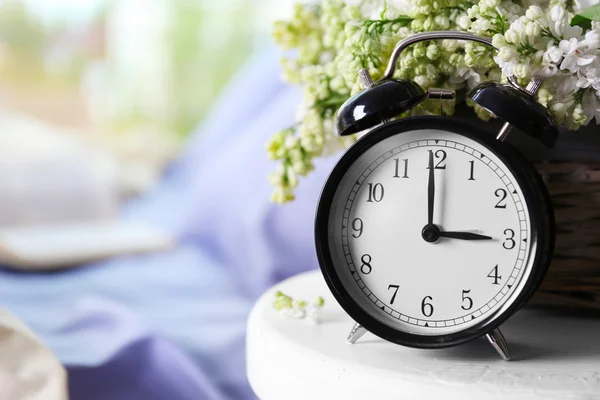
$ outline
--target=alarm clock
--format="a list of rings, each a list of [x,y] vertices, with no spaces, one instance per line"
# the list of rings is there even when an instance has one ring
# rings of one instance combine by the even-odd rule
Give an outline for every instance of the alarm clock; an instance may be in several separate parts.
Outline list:
[[[505,360],[511,357],[507,343],[499,329],[500,325],[523,305],[539,287],[552,257],[555,234],[553,209],[546,187],[532,164],[505,140],[513,126],[550,147],[556,142],[558,128],[547,110],[533,99],[543,80],[535,76],[525,89],[511,78],[508,84],[489,82],[481,84],[468,94],[472,100],[507,122],[495,137],[464,121],[442,116],[422,116],[391,120],[427,98],[449,98],[455,94],[447,89],[423,89],[413,81],[392,79],[398,57],[405,48],[419,41],[439,39],[473,40],[491,46],[490,39],[461,32],[439,31],[418,34],[397,43],[383,78],[374,83],[364,69],[359,74],[367,88],[348,100],[338,111],[337,134],[347,135],[371,129],[344,153],[324,185],[316,213],[315,236],[318,261],[327,284],[339,304],[355,322],[348,339],[352,344],[367,331],[391,342],[415,348],[438,348],[452,346],[485,336]]]

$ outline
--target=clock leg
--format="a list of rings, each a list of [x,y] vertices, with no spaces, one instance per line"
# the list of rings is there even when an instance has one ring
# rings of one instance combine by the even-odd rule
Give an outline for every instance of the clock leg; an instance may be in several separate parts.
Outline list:
[[[367,331],[364,327],[357,323],[355,323],[347,339],[350,344],[353,344],[364,335]]]
[[[486,335],[486,336],[490,343],[505,361],[510,361],[511,357],[511,354],[506,341],[503,335],[499,329],[496,329],[491,332]]]

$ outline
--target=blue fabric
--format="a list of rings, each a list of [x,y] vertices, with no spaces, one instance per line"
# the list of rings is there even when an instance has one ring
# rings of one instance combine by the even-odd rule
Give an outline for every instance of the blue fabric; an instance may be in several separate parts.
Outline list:
[[[280,206],[269,203],[271,189],[266,176],[276,166],[265,157],[264,143],[272,133],[289,125],[294,119],[300,96],[296,90],[279,82],[278,55],[269,48],[252,60],[227,89],[204,124],[193,135],[186,150],[167,172],[163,181],[154,192],[127,205],[123,211],[123,218],[151,222],[173,232],[182,245],[168,253],[121,258],[68,271],[46,274],[20,273],[0,269],[0,304],[29,324],[68,367],[72,400],[147,400],[250,399],[254,397],[246,381],[244,353],[245,327],[247,315],[255,299],[273,283],[298,272],[316,267],[313,240],[313,217],[319,191],[334,159],[323,160],[313,175],[301,182],[296,203]]]

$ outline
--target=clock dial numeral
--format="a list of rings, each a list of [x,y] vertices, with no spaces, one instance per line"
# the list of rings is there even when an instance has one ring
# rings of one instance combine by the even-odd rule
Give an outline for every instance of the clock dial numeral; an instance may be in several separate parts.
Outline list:
[[[367,275],[371,273],[372,269],[371,263],[372,259],[370,255],[368,254],[364,254],[361,258],[362,264],[360,269],[363,274]]]
[[[394,304],[395,299],[399,288],[399,285],[389,285],[387,290],[394,289],[394,291],[390,301],[390,304]]]
[[[474,175],[474,161],[469,161],[470,167],[470,175],[468,179],[469,180],[475,180]]]
[[[502,279],[502,277],[498,275],[498,266],[497,264],[487,276],[488,277],[493,279],[494,280],[493,284],[496,285],[500,284],[499,283],[498,281]]]
[[[403,165],[403,174],[401,175],[399,174],[400,166],[400,160],[401,159],[397,158],[393,161],[395,161],[395,173],[393,177],[396,178],[410,178],[407,174],[408,170],[408,159],[402,159]]]
[[[516,243],[514,239],[515,234],[514,230],[510,229],[506,229],[505,228],[504,233],[506,236],[505,242],[503,242],[503,247],[508,250],[512,249],[515,247]]]
[[[466,301],[468,305],[466,307],[465,304],[461,305],[461,308],[464,310],[470,310],[473,306],[473,301],[471,297],[465,295],[470,293],[471,290],[470,289],[468,290],[462,290],[462,302],[465,303],[465,301]]]
[[[356,232],[351,235],[355,238],[359,238],[362,235],[363,231],[363,221],[359,218],[355,218],[352,223],[352,229]]]
[[[507,193],[505,189],[500,188],[495,191],[495,196],[500,199],[496,205],[495,204],[495,208],[504,209],[506,209],[506,203],[505,201],[507,197]]]
[[[434,299],[430,296],[426,296],[422,301],[421,305],[421,309],[422,313],[425,317],[429,317],[433,314],[434,310],[434,308],[432,304],[427,302],[427,301],[431,301]]]
[[[384,188],[382,184],[380,183],[374,184],[369,182],[368,187],[368,198],[367,202],[379,202],[383,199],[384,195]]]
[[[444,164],[443,164],[447,157],[447,155],[446,151],[442,150],[437,150],[434,155],[437,162],[434,168],[435,169],[446,169],[446,165]],[[433,153],[433,150],[427,150],[431,153]],[[430,169],[428,165],[426,169]]]

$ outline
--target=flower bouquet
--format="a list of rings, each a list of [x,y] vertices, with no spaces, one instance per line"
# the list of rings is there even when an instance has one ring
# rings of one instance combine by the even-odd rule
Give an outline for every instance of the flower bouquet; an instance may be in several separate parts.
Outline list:
[[[553,0],[549,1],[487,0],[324,0],[320,3],[296,4],[291,20],[275,22],[274,38],[281,47],[294,52],[282,61],[284,80],[303,86],[304,99],[299,108],[297,123],[273,136],[267,144],[269,157],[281,163],[270,179],[275,188],[271,199],[281,203],[294,199],[293,190],[298,184],[298,176],[306,176],[313,168],[313,159],[350,145],[354,138],[336,138],[333,132],[335,113],[344,101],[361,89],[358,72],[365,67],[375,79],[382,75],[396,43],[414,33],[437,30],[458,30],[492,38],[496,51],[478,43],[449,40],[417,44],[401,56],[394,77],[411,79],[423,87],[440,87],[467,90],[486,80],[503,80],[512,75],[525,86],[534,74],[546,79],[537,95],[538,101],[549,109],[556,121],[573,131],[593,120],[600,124],[600,21],[600,4],[591,7],[592,0],[582,1]],[[430,100],[409,111],[411,115],[439,112],[439,105]],[[470,104],[480,119],[488,120],[494,116],[476,104]],[[445,102],[443,114],[453,115],[456,102]]]
[[[510,77],[525,87],[534,75],[545,79],[536,99],[547,108],[557,123],[569,130],[576,130],[594,120],[600,125],[600,4],[593,0],[322,0],[316,3],[296,4],[290,20],[275,22],[274,39],[288,54],[282,61],[283,77],[288,82],[300,85],[303,90],[303,101],[299,106],[297,120],[288,128],[273,135],[266,145],[269,157],[280,164],[269,178],[274,187],[272,201],[283,203],[294,199],[294,190],[300,179],[314,169],[313,160],[349,146],[356,138],[335,136],[334,129],[336,111],[349,97],[362,89],[358,73],[366,68],[375,81],[382,76],[396,43],[416,33],[439,30],[458,30],[492,38],[493,49],[479,43],[454,40],[433,41],[417,43],[401,54],[393,77],[413,80],[425,89],[432,87],[451,88],[457,92],[456,100],[443,101],[442,114],[452,115],[458,103],[466,103],[480,119],[487,121],[495,117],[486,110],[466,100],[463,94],[482,81],[505,81]],[[597,277],[600,267],[600,207],[600,164],[544,164],[538,168],[545,178],[554,203],[557,221],[557,243],[554,260],[538,298],[547,304],[600,309],[600,282]],[[407,115],[440,114],[440,103],[426,100],[409,111]]]

